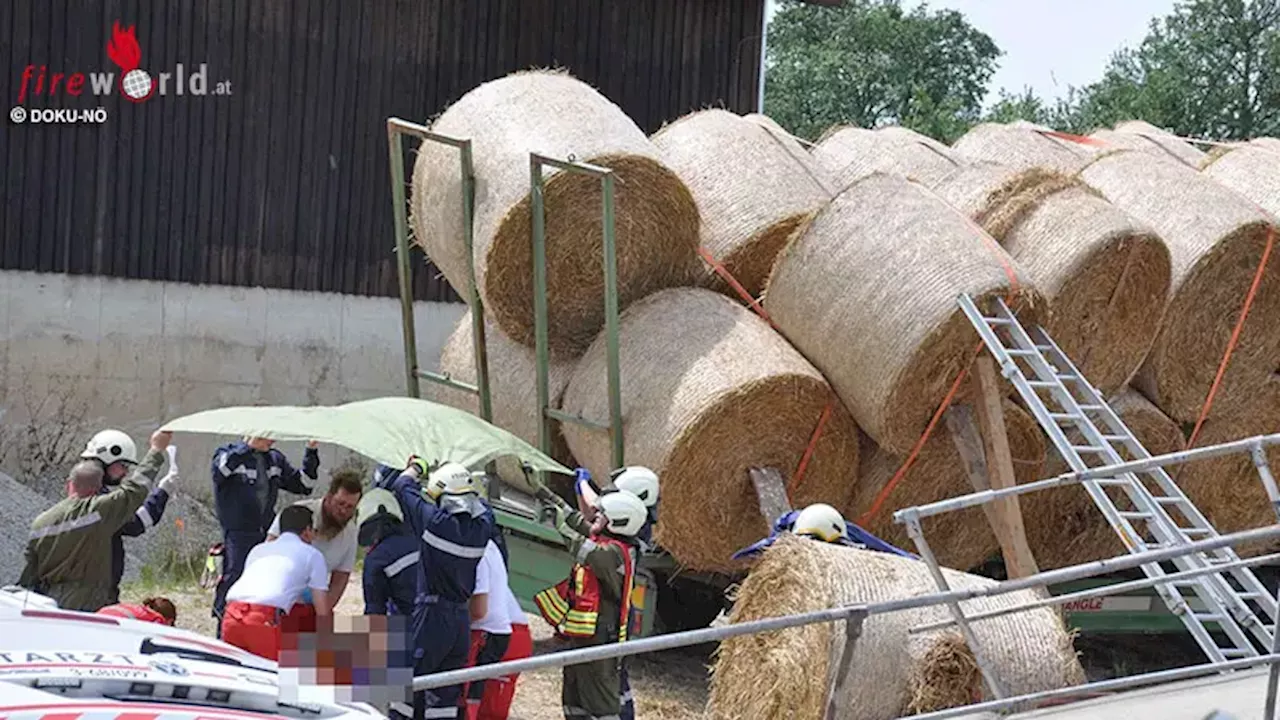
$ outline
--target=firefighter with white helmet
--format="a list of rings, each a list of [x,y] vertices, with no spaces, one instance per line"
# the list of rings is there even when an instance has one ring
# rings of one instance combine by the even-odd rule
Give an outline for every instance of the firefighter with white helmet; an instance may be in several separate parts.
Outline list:
[[[119,603],[119,587],[123,577],[125,564],[124,537],[138,537],[160,522],[179,477],[176,465],[171,463],[168,471],[159,481],[156,488],[150,491],[142,507],[111,538],[112,581],[111,603]],[[102,493],[106,493],[119,486],[132,467],[137,465],[137,451],[135,443],[128,434],[116,429],[105,429],[95,434],[87,443],[80,456],[82,460],[94,460],[101,464],[103,470]],[[174,459],[173,448],[169,448],[170,459]]]
[[[417,588],[412,621],[415,677],[465,667],[470,647],[470,617],[468,604],[475,587],[477,568],[493,530],[490,511],[477,497],[478,488],[469,469],[457,463],[447,462],[428,472],[428,461],[415,456],[411,458],[405,471],[392,479],[384,477],[378,483],[398,500],[404,518],[418,544]],[[461,685],[414,693],[413,711],[398,703],[392,705],[392,716],[412,715],[419,718],[456,718]]]
[[[805,536],[829,543],[848,544],[849,536],[846,522],[840,512],[830,505],[823,503],[816,503],[806,507],[796,516],[795,523],[792,529],[793,534]]]
[[[571,552],[577,559],[567,579],[539,593],[534,600],[543,618],[576,648],[626,641],[630,631],[631,597],[640,550],[636,536],[647,523],[648,511],[643,501],[631,492],[615,489],[598,496],[596,531],[581,514],[556,503],[557,526],[569,541]],[[566,718],[607,718],[620,716],[622,704],[619,692],[621,663],[615,658],[567,666],[563,670],[562,703]]]
[[[420,557],[418,541],[404,522],[404,515],[399,502],[390,491],[376,487],[368,490],[363,496],[357,508],[358,543],[366,548],[362,579],[366,615],[412,615],[417,593],[417,567]]]

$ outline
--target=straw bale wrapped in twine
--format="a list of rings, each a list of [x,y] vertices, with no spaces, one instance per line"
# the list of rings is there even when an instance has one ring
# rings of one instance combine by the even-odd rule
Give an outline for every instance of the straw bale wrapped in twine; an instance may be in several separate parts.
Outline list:
[[[769,533],[773,518],[762,518],[748,472],[751,467],[775,467],[788,482],[793,507],[821,501],[842,508],[852,492],[857,478],[858,432],[854,421],[818,371],[756,314],[722,295],[698,287],[664,290],[634,304],[620,317],[619,354],[626,463],[652,467],[662,479],[662,509],[655,539],[689,569],[732,572],[744,566],[729,556]],[[602,422],[608,419],[606,343],[602,336],[581,358],[562,397],[563,411]],[[562,427],[573,455],[596,476],[607,471],[611,461],[609,432],[567,424]],[[796,473],[818,428],[822,427],[797,486]]]
[[[492,423],[536,447],[538,446],[536,356],[532,350],[508,338],[496,324],[485,318],[485,343],[489,376]],[[461,317],[441,351],[439,372],[460,381],[472,384],[478,383],[475,360],[471,310]],[[425,394],[428,399],[480,415],[478,395],[430,382]],[[574,368],[574,363],[553,358],[549,365],[549,400],[552,407],[558,407],[562,393]],[[557,421],[549,420],[551,433],[551,457],[569,467],[575,465]],[[532,493],[515,459],[505,458],[498,461],[498,469],[503,478],[517,487]],[[550,475],[549,480],[559,481],[562,476]]]
[[[1101,129],[1096,131],[1089,136],[1101,140],[1113,148],[1122,148],[1157,154],[1174,159],[1192,168],[1199,168],[1205,157],[1205,153],[1189,143],[1162,129],[1143,121],[1135,120],[1119,123],[1111,130]]]
[[[710,109],[691,113],[662,128],[650,138],[666,163],[691,190],[702,220],[701,246],[753,297],[759,296],[778,253],[796,231],[830,198],[826,178],[811,171],[812,159],[802,160],[808,154],[791,147],[763,123],[749,120],[724,110]],[[705,266],[699,284],[721,292],[733,293],[731,286],[709,266]]]
[[[915,179],[929,186],[963,164],[963,160],[947,146],[923,135],[901,127],[889,127],[873,130],[849,126],[830,128],[812,151],[814,156],[834,179],[834,188],[840,190],[875,172],[887,172]]]
[[[1221,148],[1222,152],[1215,152],[1205,162],[1202,173],[1260,206],[1273,215],[1280,217],[1280,144],[1273,150],[1265,144],[1251,144],[1241,146]]]
[[[835,701],[838,720],[882,720],[966,704],[983,697],[983,686],[971,651],[951,628],[910,635],[909,628],[950,618],[947,608],[940,605],[868,617],[854,647],[842,692]],[[917,596],[937,591],[923,562],[886,554],[829,545],[787,534],[766,551],[737,592],[731,624],[846,605]],[[708,715],[714,720],[821,720],[824,716],[827,694],[838,670],[846,639],[843,624],[824,623],[728,639],[720,645],[713,670]],[[1071,637],[1054,609],[1041,608],[979,621],[973,625],[978,642],[1007,693],[1018,694],[1060,688],[1084,683],[1084,672],[1073,650]],[[1031,590],[961,602],[965,614],[1025,604],[1039,598]],[[950,570],[942,571],[953,590],[989,586],[995,581]]]
[[[1025,516],[1037,520],[1026,524],[1028,543],[1041,570],[1048,570],[1102,559],[1125,553],[1125,547],[1081,484],[1070,487],[1050,489],[1023,495],[1021,501]],[[1149,453],[1153,456],[1180,451],[1184,446],[1182,430],[1174,421],[1134,390],[1127,388],[1107,401],[1110,406]],[[1056,450],[1050,445],[1041,477],[1053,477],[1072,471]],[[1105,489],[1120,508],[1129,508],[1128,502],[1117,488]],[[1083,437],[1076,433],[1068,436],[1074,444],[1083,444]],[[1120,455],[1126,460],[1137,459],[1122,450]]]
[[[487,311],[513,340],[531,347],[534,343],[530,152],[611,168],[615,175],[615,218],[619,308],[660,288],[689,284],[697,267],[698,209],[687,187],[662,162],[658,151],[631,119],[595,89],[564,72],[531,71],[514,74],[477,86],[448,108],[431,126],[433,132],[472,140],[475,180],[475,277]],[[549,337],[552,353],[571,357],[581,353],[604,325],[604,284],[601,180],[581,174],[547,168],[545,187]],[[426,142],[419,150],[413,178],[413,226],[416,239],[454,287],[464,290],[469,276],[462,221],[462,190],[457,149]]]
[[[889,452],[904,455],[910,453],[955,380],[971,360],[979,339],[956,302],[960,293],[967,293],[984,308],[994,296],[1006,297],[1025,322],[1039,322],[1045,301],[1028,277],[998,244],[963,214],[917,183],[879,172],[856,183],[837,196],[781,254],[767,286],[764,306],[778,328],[831,382],[864,431]]]
[[[944,427],[930,437],[904,478],[894,489],[865,528],[873,534],[904,549],[915,550],[904,525],[893,522],[892,513],[902,508],[930,503],[975,492],[951,435]],[[922,519],[922,529],[940,564],[951,568],[966,570],[976,567],[998,553],[1000,547],[982,508],[975,507]],[[1039,479],[1046,455],[1046,441],[1034,419],[1010,400],[1004,400],[1004,416],[1016,481],[1022,484]],[[871,509],[880,493],[904,462],[904,458],[888,453],[877,447],[864,434],[859,473],[859,481],[849,516],[860,517]],[[1038,522],[1052,525],[1054,516],[1036,516]]]
[[[1007,125],[996,123],[983,123],[976,126],[954,142],[952,146],[958,155],[972,162],[990,162],[1026,170],[1037,168],[1053,170],[1069,175],[1075,173],[1088,162],[1092,153],[1084,147],[1046,135],[1039,127],[1025,124]]]
[[[1137,151],[1119,150],[1098,156],[1081,174],[1081,178],[1116,206],[1157,231],[1169,249],[1171,261],[1171,299],[1151,351],[1131,384],[1178,422],[1195,422],[1200,414],[1254,278],[1269,234],[1275,231],[1275,218],[1247,199],[1175,160]],[[1280,341],[1280,272],[1265,272],[1214,402],[1224,408],[1241,403],[1275,373]]]
[[[1083,373],[1105,395],[1116,391],[1136,372],[1154,342],[1170,285],[1170,254],[1162,241],[1151,229],[1109,203],[1077,179],[1042,167],[1025,170],[982,162],[959,169],[933,187],[941,197],[970,216],[995,238],[1030,276],[1052,305],[1052,313],[1046,325],[1050,335]]]

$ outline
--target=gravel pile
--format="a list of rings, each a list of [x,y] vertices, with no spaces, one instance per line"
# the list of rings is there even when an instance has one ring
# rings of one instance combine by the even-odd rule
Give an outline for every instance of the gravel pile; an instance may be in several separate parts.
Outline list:
[[[20,576],[24,563],[24,555],[31,521],[42,512],[50,507],[54,502],[0,471],[0,526],[0,584],[14,584]]]

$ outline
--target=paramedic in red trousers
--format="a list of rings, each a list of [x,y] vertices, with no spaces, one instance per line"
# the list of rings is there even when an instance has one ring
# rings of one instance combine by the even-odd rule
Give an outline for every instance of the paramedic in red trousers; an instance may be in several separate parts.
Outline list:
[[[571,553],[576,559],[566,580],[537,594],[534,601],[543,617],[558,635],[569,639],[573,649],[626,641],[631,623],[630,602],[639,550],[636,537],[648,517],[642,500],[629,492],[616,490],[599,495],[595,522],[589,524],[578,510],[569,511],[563,504],[555,504],[557,528],[570,543]],[[565,720],[618,720],[621,711],[619,658],[607,658],[563,667],[562,703]]]
[[[123,537],[139,537],[161,520],[172,490],[179,479],[177,468],[171,464],[169,470],[159,481],[157,487],[150,492],[143,504],[123,527],[112,537],[111,548],[112,576],[113,580],[111,602],[119,603],[119,587],[123,577],[125,561]],[[118,487],[123,479],[137,463],[136,444],[127,434],[118,430],[108,429],[99,432],[90,439],[80,458],[97,461],[103,468],[104,475],[101,493],[105,494]]]
[[[527,617],[510,589],[507,566],[497,545],[490,539],[478,568],[475,589],[470,602],[471,623],[471,647],[468,666],[476,666],[529,657],[533,652]],[[507,675],[469,683],[464,693],[462,720],[506,720],[513,697],[518,675]]]
[[[359,473],[353,470],[338,470],[333,473],[327,493],[321,498],[297,501],[292,505],[306,507],[312,512],[314,524],[311,545],[323,554],[329,575],[328,593],[330,614],[343,595],[356,562],[357,550],[357,525],[354,521],[355,513],[363,491],[363,483]],[[306,592],[298,605],[290,611],[291,619],[302,630],[312,632],[316,630],[313,598]],[[278,515],[268,532],[267,541],[275,540],[280,534]]]
[[[362,584],[366,615],[412,615],[417,591],[418,567],[420,556],[418,537],[413,534],[406,523],[399,502],[390,491],[375,486],[365,493],[357,510],[358,540],[360,545],[367,548],[363,565]],[[392,480],[395,476],[385,476],[385,471],[395,472],[380,465],[374,476],[375,485],[381,480]]]
[[[212,460],[212,479],[215,510],[223,532],[223,569],[215,593],[212,613],[218,620],[219,638],[226,593],[240,576],[250,549],[266,539],[266,533],[274,518],[279,489],[302,495],[310,495],[313,489],[301,480],[303,474],[314,481],[318,478],[319,458],[315,442],[308,442],[301,472],[294,468],[280,450],[272,448],[274,441],[266,438],[246,438],[241,441],[224,445],[216,450]]]
[[[281,535],[275,542],[257,544],[249,553],[241,576],[227,591],[223,618],[222,639],[229,644],[273,661],[278,661],[282,630],[295,631],[282,623],[287,612],[308,589],[315,601],[316,614],[328,616],[330,606],[327,595],[329,579],[323,555],[311,545],[313,530],[312,511],[306,507],[294,505],[283,509],[280,521]]]
[[[415,677],[464,667],[468,658],[470,621],[468,604],[475,587],[477,568],[493,529],[487,509],[477,496],[477,486],[469,470],[457,463],[446,463],[428,474],[426,461],[414,456],[404,472],[395,478],[380,482],[398,499],[408,525],[419,540],[418,589],[412,621]],[[435,718],[456,718],[461,687],[456,685],[428,691],[415,692],[412,712],[415,720]],[[407,708],[402,703],[392,703],[391,717],[403,717]],[[419,478],[428,479],[424,488],[419,486]]]

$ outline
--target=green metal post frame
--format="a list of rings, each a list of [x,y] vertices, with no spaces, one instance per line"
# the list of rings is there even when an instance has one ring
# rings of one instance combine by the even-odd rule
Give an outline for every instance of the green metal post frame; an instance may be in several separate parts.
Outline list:
[[[615,196],[614,175],[610,169],[572,160],[560,160],[531,152],[530,159],[534,300],[537,375],[538,429],[539,449],[550,454],[550,420],[554,418],[563,422],[574,422],[588,427],[601,428],[601,423],[556,411],[549,403],[549,346],[548,331],[545,203],[543,170],[546,165],[565,172],[576,172],[600,179],[602,192],[603,269],[605,278],[605,330],[607,346],[607,368],[610,416],[608,429],[610,434],[612,470],[623,467],[625,460],[620,387],[618,293],[614,201]]]
[[[421,398],[420,378],[479,395],[480,416],[487,422],[492,422],[492,412],[487,351],[484,327],[485,312],[477,287],[474,258],[474,177],[471,140],[433,133],[425,126],[393,117],[387,120],[398,275],[401,302],[407,391],[411,397]],[[473,345],[475,356],[477,383],[473,386],[436,373],[419,370],[413,304],[412,279],[413,275],[409,257],[409,232],[406,201],[403,144],[404,135],[457,148],[460,155],[464,241],[468,260],[469,286],[466,290],[472,314]]]

